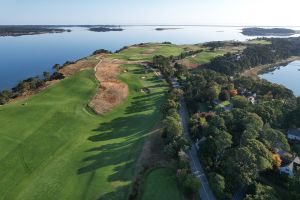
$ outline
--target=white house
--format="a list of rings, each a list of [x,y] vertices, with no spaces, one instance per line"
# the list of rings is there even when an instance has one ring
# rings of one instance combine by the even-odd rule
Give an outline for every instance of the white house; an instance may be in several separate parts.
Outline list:
[[[300,141],[300,128],[296,128],[298,129],[289,129],[287,133],[287,135],[288,139],[292,140],[296,140]]]
[[[250,101],[253,105],[256,104],[256,100],[254,96],[250,96],[249,98],[248,96],[248,101]]]

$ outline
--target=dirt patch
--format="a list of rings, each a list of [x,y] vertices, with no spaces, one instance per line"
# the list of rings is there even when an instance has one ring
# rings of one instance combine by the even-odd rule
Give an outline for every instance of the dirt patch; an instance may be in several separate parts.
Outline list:
[[[157,50],[154,48],[150,48],[146,50],[142,53],[145,54],[152,54]]]
[[[83,60],[78,61],[74,64],[68,65],[61,69],[60,72],[66,76],[70,76],[74,74],[79,71],[90,68],[93,68],[98,64],[99,60],[95,59],[85,59]]]
[[[97,93],[92,100],[89,105],[97,114],[101,114],[105,113],[109,111],[114,107],[118,105],[124,100],[127,98],[128,94],[128,87],[126,84],[119,81],[105,81],[100,83],[101,85]]]
[[[179,60],[178,63],[183,65],[187,67],[189,69],[193,69],[199,67],[199,65],[194,63],[187,59],[182,59],[184,60]]]
[[[120,65],[124,64],[125,63],[120,60],[116,59],[112,60],[103,57],[99,59],[102,59],[101,64],[97,67],[95,75],[97,79],[98,79],[100,83],[103,81],[116,80],[118,76],[121,72]]]
[[[98,114],[103,114],[111,110],[116,106],[120,104],[127,98],[129,90],[127,85],[117,79],[118,75],[122,72],[120,65],[128,63],[118,59],[109,59],[104,56],[98,58],[100,60],[99,64],[95,68],[95,75],[97,79],[100,83],[100,86],[96,94],[92,100],[88,105]]]

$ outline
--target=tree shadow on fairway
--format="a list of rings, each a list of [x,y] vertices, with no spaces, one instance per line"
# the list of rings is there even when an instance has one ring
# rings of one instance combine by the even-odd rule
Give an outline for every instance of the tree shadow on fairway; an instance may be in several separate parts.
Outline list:
[[[85,151],[88,155],[81,161],[86,164],[76,172],[80,175],[88,173],[92,175],[98,170],[104,169],[104,171],[108,170],[108,174],[103,174],[102,177],[108,182],[125,182],[123,183],[131,182],[134,171],[134,167],[144,140],[149,132],[146,126],[153,125],[145,123],[150,117],[146,115],[136,115],[125,118],[119,118],[114,120],[109,123],[104,123],[94,132],[101,132],[100,134],[90,137],[89,140],[96,143],[104,141],[115,140],[110,143],[91,148]],[[123,187],[120,187],[114,192],[107,194],[98,199],[125,199],[129,191],[128,185]],[[90,186],[90,183],[86,184]]]
[[[146,100],[154,96],[165,94],[165,92],[149,92],[151,93],[139,96],[133,97],[132,99],[136,101],[137,100],[141,100],[142,99]],[[146,87],[149,88],[154,88],[154,86],[149,86],[151,87]]]
[[[158,77],[153,77],[146,80],[153,82],[154,83],[162,83],[162,80]]]
[[[141,142],[142,138],[137,140],[133,142],[124,142],[115,144],[111,144],[111,146],[107,145],[106,146],[105,150],[96,151],[98,152],[83,159],[82,162],[85,162],[90,163],[84,167],[83,167],[78,170],[78,174],[82,174],[86,173],[93,172],[100,168],[112,166],[116,166],[113,169],[115,173],[110,176],[118,177],[110,180],[108,176],[108,180],[113,181],[128,181],[130,177],[129,176],[131,171],[129,166],[131,166],[134,161],[134,157],[137,152],[136,152],[132,148],[132,144]],[[123,172],[119,175],[115,175],[121,171]]]
[[[86,157],[81,160],[84,164],[77,172],[77,174],[92,174],[96,173],[99,176],[92,176],[95,177],[101,177],[102,181],[106,181],[112,183],[112,190],[114,183],[120,184],[121,183],[127,186],[116,187],[115,191],[103,195],[98,199],[126,199],[130,187],[130,183],[132,180],[134,172],[134,167],[143,145],[145,138],[149,135],[151,130],[159,119],[158,113],[164,92],[159,92],[153,89],[154,92],[146,93],[132,98],[132,100],[129,105],[125,108],[123,115],[108,122],[101,123],[97,128],[93,130],[93,134],[87,139],[96,146],[90,148],[85,151]],[[139,73],[141,70],[135,70],[134,73]],[[152,87],[161,87],[161,85],[156,85]]]
[[[130,104],[131,105],[127,107],[125,111],[125,114],[130,114],[143,112],[151,110],[158,110],[160,109],[161,95],[164,93],[162,92],[156,92],[154,93],[150,93],[143,96],[139,96],[134,98],[135,101]]]
[[[147,123],[146,123],[149,119],[149,115],[135,115],[133,116],[123,117],[115,119],[108,123],[102,123],[98,128],[93,130],[95,132],[99,132],[99,134],[93,135],[87,139],[93,142],[98,142],[117,139],[123,138],[127,140],[131,138],[136,138],[141,136],[146,133],[142,126],[144,125],[144,126],[148,127]]]
[[[129,71],[132,73],[135,74],[145,74],[145,69],[134,69]]]

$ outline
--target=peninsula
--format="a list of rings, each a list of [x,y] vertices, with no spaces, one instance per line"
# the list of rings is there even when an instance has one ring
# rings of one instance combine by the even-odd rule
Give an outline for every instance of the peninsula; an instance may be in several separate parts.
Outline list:
[[[58,28],[50,26],[39,26],[25,25],[19,26],[21,25],[3,25],[5,26],[0,26],[0,37],[10,36],[14,36],[33,35],[43,34],[52,33],[56,33],[71,32],[71,30],[61,29],[63,28]]]

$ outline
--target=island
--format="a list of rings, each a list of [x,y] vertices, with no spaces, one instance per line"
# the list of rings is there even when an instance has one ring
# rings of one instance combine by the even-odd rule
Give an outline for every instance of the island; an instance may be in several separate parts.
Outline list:
[[[68,30],[51,26],[30,25],[29,25],[2,25],[4,26],[0,26],[0,37],[10,36],[14,36],[33,35],[43,34],[52,33],[56,33],[71,32],[71,30]]]
[[[93,27],[88,29],[91,31],[98,32],[105,32],[118,31],[122,31],[125,29],[118,27]]]
[[[154,30],[159,31],[172,30],[177,30],[182,28],[157,28]]]
[[[299,33],[300,32],[295,30],[283,28],[260,28],[254,27],[252,28],[245,28],[242,30],[242,34],[248,36],[291,36]]]

